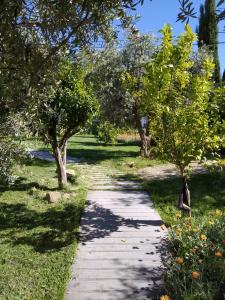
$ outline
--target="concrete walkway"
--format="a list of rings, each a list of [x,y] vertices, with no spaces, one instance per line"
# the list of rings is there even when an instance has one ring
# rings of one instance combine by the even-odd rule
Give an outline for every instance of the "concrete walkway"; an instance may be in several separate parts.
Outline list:
[[[117,171],[112,171],[98,166],[80,165],[85,168],[91,180],[88,195],[88,204],[81,220],[80,235],[80,242],[79,246],[72,269],[72,275],[65,296],[65,300],[132,300],[158,299],[162,294],[163,281],[162,280],[162,259],[165,254],[165,243],[166,231],[161,229],[162,222],[157,212],[153,209],[153,205],[146,192],[142,191],[139,182],[128,181],[121,178],[123,174]]]

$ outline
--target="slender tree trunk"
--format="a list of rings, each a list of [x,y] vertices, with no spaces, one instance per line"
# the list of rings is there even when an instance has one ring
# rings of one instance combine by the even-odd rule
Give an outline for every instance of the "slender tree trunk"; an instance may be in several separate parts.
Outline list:
[[[182,176],[182,187],[178,202],[178,208],[182,210],[184,213],[190,217],[191,217],[191,207],[190,192],[188,188],[187,180],[185,176]]]
[[[63,163],[65,167],[66,170],[67,156],[67,141],[66,141],[63,146],[62,149],[63,159]]]
[[[140,120],[137,120],[138,124],[138,130],[141,142],[140,155],[143,157],[149,157],[150,151],[150,138],[146,133],[146,129],[144,129],[142,128]]]
[[[54,155],[57,167],[58,183],[60,189],[64,188],[67,184],[67,178],[66,169],[64,165],[61,151],[57,144],[52,144],[53,153]]]

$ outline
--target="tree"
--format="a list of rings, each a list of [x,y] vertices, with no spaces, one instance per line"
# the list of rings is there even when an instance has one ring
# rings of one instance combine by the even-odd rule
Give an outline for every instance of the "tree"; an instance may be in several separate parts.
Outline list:
[[[2,0],[0,3],[0,106],[3,110],[5,114],[0,116],[0,124],[8,118],[10,119],[13,114],[24,114],[30,123],[32,123],[31,117],[25,112],[29,110],[29,105],[37,100],[33,97],[42,89],[46,88],[42,86],[43,80],[48,73],[54,73],[57,66],[60,62],[61,55],[66,51],[71,56],[87,45],[92,45],[98,37],[108,38],[108,28],[116,18],[120,18],[122,24],[124,25],[130,22],[131,18],[127,14],[128,9],[134,9],[137,4],[143,2],[142,0],[95,0],[91,1],[81,0],[60,0],[56,1],[42,0]],[[12,133],[11,128],[8,128],[8,132]],[[7,161],[5,156],[1,161]],[[5,122],[10,126],[11,122]]]
[[[215,68],[214,73],[214,79],[216,83],[219,83],[221,79],[220,72],[220,67],[218,53],[218,27],[216,13],[216,9],[215,0],[205,0],[205,4],[200,6],[200,10],[199,25],[197,29],[198,37],[198,43],[199,47],[202,47],[203,45],[207,45],[210,51],[212,51],[214,59]]]
[[[188,23],[191,17],[192,18],[196,18],[196,11],[192,0],[178,0],[178,1],[180,5],[180,12],[179,12],[177,17],[177,21],[179,21]],[[217,2],[216,9],[217,21],[219,22],[224,20],[225,18],[225,7],[224,9],[225,0],[218,0]]]
[[[182,188],[178,204],[178,207],[185,210],[190,214],[191,210],[190,205],[190,195],[187,183],[187,178],[191,161],[201,161],[205,155],[216,147],[219,139],[217,135],[217,124],[214,118],[212,127],[211,112],[211,104],[209,100],[209,93],[212,87],[212,83],[211,76],[214,65],[210,56],[205,57],[201,69],[197,72],[193,72],[193,62],[190,58],[192,51],[192,44],[195,39],[195,35],[187,24],[185,31],[179,38],[177,44],[173,44],[171,27],[167,25],[162,31],[163,39],[161,49],[152,62],[148,64],[145,82],[145,92],[146,104],[151,122],[151,132],[157,144],[158,154],[164,159],[176,165],[182,178]]]
[[[222,76],[222,82],[225,82],[225,69]]]
[[[155,40],[152,35],[148,34],[142,35],[136,31],[128,33],[123,49],[118,49],[117,44],[110,44],[102,51],[96,53],[94,67],[90,79],[93,82],[96,95],[100,102],[101,119],[108,121],[116,127],[124,127],[126,126],[138,129],[141,141],[141,153],[144,157],[148,155],[148,139],[141,125],[141,117],[145,116],[141,110],[141,92],[142,88],[141,83],[141,78],[143,74],[145,65],[152,57],[156,49]],[[138,81],[131,83],[131,78]]]
[[[35,109],[35,111],[37,122],[37,128],[40,136],[44,142],[50,144],[56,161],[58,178],[59,188],[63,188],[67,183],[66,164],[67,140],[81,129],[92,116],[97,107],[95,98],[94,98],[91,87],[85,83],[85,71],[79,65],[79,63],[73,63],[68,60],[63,60],[59,65],[58,71],[52,75],[49,74],[49,77],[42,93],[37,95],[38,101],[38,105]]]

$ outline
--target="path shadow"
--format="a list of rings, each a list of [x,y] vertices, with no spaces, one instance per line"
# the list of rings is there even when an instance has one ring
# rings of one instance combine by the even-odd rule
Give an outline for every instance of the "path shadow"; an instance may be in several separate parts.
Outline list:
[[[122,217],[113,213],[110,209],[107,209],[97,204],[89,205],[89,206],[85,213],[82,217],[80,235],[80,241],[84,244],[93,240],[103,238],[110,235],[114,232],[120,232],[120,227],[125,226],[129,228],[140,229],[147,226],[151,225],[157,227],[153,230],[156,232],[160,232],[159,226],[164,223],[160,220],[149,220],[135,219]]]
[[[82,208],[75,204],[68,204],[62,207],[53,207],[43,212],[38,212],[29,208],[24,204],[7,204],[3,202],[0,202],[0,235],[3,240],[2,242],[11,243],[13,245],[23,244],[32,246],[36,252],[40,252],[57,251],[73,242],[77,237],[77,232],[80,220],[80,215],[82,211]]]
[[[91,204],[88,208],[82,218],[80,236],[79,240],[83,246],[92,241],[95,246],[94,240],[112,236],[116,232],[121,232],[120,227],[126,226],[128,230],[132,228],[137,230],[137,236],[130,246],[130,250],[144,252],[139,258],[134,256],[132,261],[121,258],[111,260],[114,268],[118,270],[118,278],[120,278],[120,288],[114,288],[103,292],[107,299],[135,299],[152,299],[150,300],[158,299],[163,293],[164,284],[163,279],[163,273],[164,269],[163,265],[159,263],[159,256],[162,262],[167,257],[168,246],[164,234],[160,234],[152,239],[151,234],[153,231],[158,232],[162,232],[159,226],[163,224],[161,220],[151,220],[134,219],[122,217],[114,213],[110,209],[106,209],[98,204]],[[150,225],[154,227],[149,233],[149,238],[139,237],[139,230]],[[145,260],[149,260],[152,262],[148,265]],[[112,239],[112,243],[116,243],[116,241]],[[148,246],[152,249],[148,251]],[[155,246],[153,251],[151,246]]]

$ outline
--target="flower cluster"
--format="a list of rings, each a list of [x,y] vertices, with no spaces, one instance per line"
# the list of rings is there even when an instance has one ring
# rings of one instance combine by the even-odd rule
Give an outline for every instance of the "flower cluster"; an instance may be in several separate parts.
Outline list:
[[[166,290],[168,295],[173,297],[173,299],[189,299],[188,296],[197,296],[190,299],[222,299],[220,298],[224,291],[225,265],[225,228],[224,224],[225,214],[222,210],[216,209],[209,214],[208,216],[201,220],[200,219],[182,218],[178,213],[176,216],[176,223],[170,228],[170,243],[172,251],[170,259],[166,263],[167,270],[166,277]],[[200,286],[201,288],[201,295],[200,292]]]

